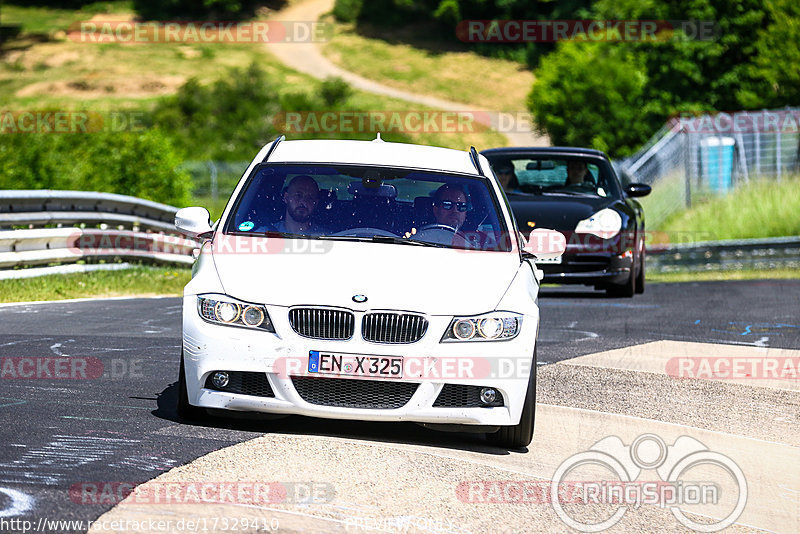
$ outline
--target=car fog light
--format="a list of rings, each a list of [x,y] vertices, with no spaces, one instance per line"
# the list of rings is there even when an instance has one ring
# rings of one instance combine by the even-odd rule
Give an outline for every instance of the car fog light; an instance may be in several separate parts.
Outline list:
[[[469,339],[474,336],[475,330],[475,326],[473,322],[468,320],[459,320],[454,324],[453,329],[453,334],[459,339]]]
[[[494,318],[487,318],[480,321],[478,327],[481,335],[485,338],[490,339],[494,339],[500,336],[503,331],[503,323],[501,320]]]
[[[264,314],[262,310],[257,307],[253,306],[249,306],[244,310],[242,318],[243,322],[249,326],[259,326],[263,322],[264,318]]]
[[[225,323],[231,323],[238,319],[240,311],[239,306],[233,303],[225,302],[218,302],[215,309],[216,315],[219,320]]]
[[[480,398],[481,402],[485,405],[490,405],[496,401],[497,397],[497,393],[495,389],[491,388],[482,388],[480,392]]]
[[[226,372],[215,372],[212,377],[212,383],[216,388],[221,389],[225,388],[229,383],[229,374]]]

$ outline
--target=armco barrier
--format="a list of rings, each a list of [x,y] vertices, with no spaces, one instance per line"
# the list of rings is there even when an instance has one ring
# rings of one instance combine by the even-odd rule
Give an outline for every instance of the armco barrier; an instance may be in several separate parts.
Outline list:
[[[718,241],[676,245],[665,247],[647,247],[647,270],[663,273],[685,271],[739,270],[746,269],[761,270],[781,268],[791,268],[800,269],[800,236],[777,238]]]
[[[0,190],[0,229],[5,229],[22,226],[33,228],[48,225],[72,225],[77,224],[94,225],[103,224],[135,230],[150,230],[174,233],[174,215],[178,208],[163,204],[130,196],[107,193],[75,191],[41,190]]]
[[[0,279],[33,276],[64,271],[63,265],[26,270],[19,268],[56,264],[73,264],[79,261],[98,264],[90,270],[102,268],[98,262],[115,262],[119,260],[177,264],[189,264],[193,263],[192,253],[199,243],[180,236],[174,228],[175,207],[124,195],[92,192],[37,190],[0,190]],[[106,263],[112,270],[117,263]]]

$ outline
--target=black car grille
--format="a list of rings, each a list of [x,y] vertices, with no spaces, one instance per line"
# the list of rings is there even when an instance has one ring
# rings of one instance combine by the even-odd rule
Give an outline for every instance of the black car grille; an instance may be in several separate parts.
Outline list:
[[[445,384],[432,407],[481,407],[485,406],[480,399],[480,392],[483,387],[477,386],[453,384]],[[495,404],[501,406],[505,403],[502,394],[497,390]]]
[[[418,383],[325,378],[305,377],[292,377],[293,385],[300,396],[307,402],[312,404],[339,407],[375,409],[395,409],[403,407],[410,399],[418,388]]]
[[[275,397],[265,373],[255,372],[244,372],[232,371],[228,372],[229,378],[229,384],[224,388],[218,388],[213,385],[212,381],[213,371],[208,377],[205,384],[205,388],[231,393],[248,395],[262,397]]]
[[[412,343],[418,341],[425,335],[429,322],[422,316],[414,314],[406,314],[387,312],[365,314],[362,321],[362,335],[366,341],[385,343]]]
[[[336,340],[350,339],[353,335],[355,322],[353,313],[345,310],[317,308],[296,308],[289,311],[289,317],[292,328],[295,332],[304,337],[319,339]]]

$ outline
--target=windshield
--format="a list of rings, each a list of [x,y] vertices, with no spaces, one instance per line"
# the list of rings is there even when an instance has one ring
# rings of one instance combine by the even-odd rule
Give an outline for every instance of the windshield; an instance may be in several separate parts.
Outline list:
[[[620,191],[607,166],[598,164],[595,160],[576,158],[525,157],[492,161],[493,169],[508,192],[513,193],[555,194],[619,198]]]
[[[271,165],[258,166],[250,176],[238,199],[225,227],[225,234],[278,235],[316,239],[364,240],[405,244],[501,251],[512,250],[503,217],[487,179],[439,172],[369,166],[337,165]]]

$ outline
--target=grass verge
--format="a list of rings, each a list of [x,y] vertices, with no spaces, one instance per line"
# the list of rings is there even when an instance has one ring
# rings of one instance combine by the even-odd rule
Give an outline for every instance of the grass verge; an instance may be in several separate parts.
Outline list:
[[[135,295],[146,296],[162,295],[169,296],[179,296],[191,278],[191,270],[184,267],[156,267],[143,265],[127,269],[112,271],[97,271],[84,273],[48,275],[34,278],[7,280],[0,280],[0,302],[21,302],[96,297],[131,296]]]
[[[715,281],[751,280],[768,279],[800,279],[800,269],[787,269],[759,270],[744,270],[689,272],[689,271],[670,273],[656,273],[646,272],[646,278],[647,283],[698,282]]]
[[[764,238],[800,235],[800,175],[794,175],[779,182],[774,179],[762,179],[738,187],[732,192],[724,196],[708,198],[696,204],[691,208],[671,216],[659,229],[677,235],[687,235],[691,232],[701,232],[713,234],[712,240]]]

